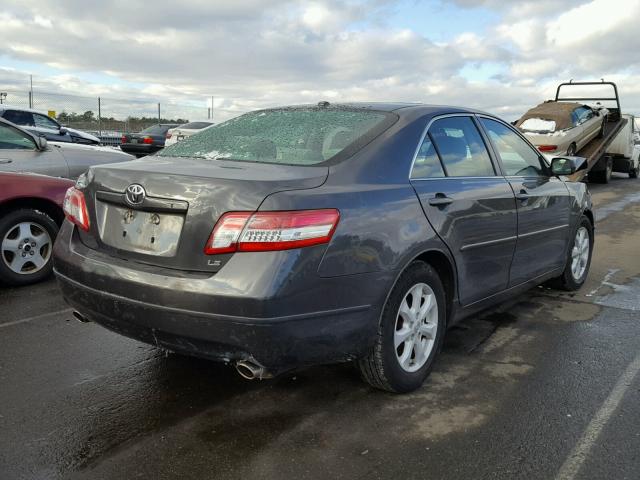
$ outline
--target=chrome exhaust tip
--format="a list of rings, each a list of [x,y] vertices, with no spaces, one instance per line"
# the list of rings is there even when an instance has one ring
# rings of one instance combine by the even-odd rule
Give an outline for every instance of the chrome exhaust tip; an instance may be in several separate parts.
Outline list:
[[[262,379],[266,378],[270,378],[272,376],[265,368],[254,361],[248,360],[239,360],[235,365],[237,371],[239,375],[248,380]]]
[[[76,319],[82,323],[91,323],[91,320],[90,320],[77,311],[73,310],[72,314]]]

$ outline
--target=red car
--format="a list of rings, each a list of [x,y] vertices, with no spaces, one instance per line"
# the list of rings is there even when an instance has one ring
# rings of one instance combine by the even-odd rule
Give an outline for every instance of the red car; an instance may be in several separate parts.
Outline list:
[[[66,179],[27,173],[0,173],[0,282],[7,285],[17,286],[37,282],[49,276],[52,271],[51,255],[54,241],[64,217],[62,206],[66,190],[75,183]]]

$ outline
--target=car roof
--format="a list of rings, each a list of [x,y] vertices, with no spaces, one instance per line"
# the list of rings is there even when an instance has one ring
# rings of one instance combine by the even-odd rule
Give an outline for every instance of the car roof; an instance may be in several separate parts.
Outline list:
[[[11,105],[5,104],[0,104],[0,111],[9,110],[15,110],[27,112],[32,113],[36,113],[48,116],[47,112],[40,110]]]
[[[448,113],[462,113],[479,114],[495,116],[479,110],[468,108],[453,106],[417,103],[403,102],[349,102],[345,103],[327,103],[326,105],[314,104],[308,104],[284,106],[263,109],[262,111],[288,109],[303,109],[324,107],[331,109],[338,109],[342,108],[349,109],[364,109],[387,112],[393,112],[400,115],[411,113],[412,114],[418,113],[434,115]]]

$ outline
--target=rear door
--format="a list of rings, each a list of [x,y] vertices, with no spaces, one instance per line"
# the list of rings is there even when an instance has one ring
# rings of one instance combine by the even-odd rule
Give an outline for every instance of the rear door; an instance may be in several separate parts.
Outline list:
[[[428,220],[454,256],[458,273],[458,285],[461,304],[467,305],[501,291],[507,287],[509,271],[515,248],[517,229],[517,213],[513,191],[505,178],[496,174],[495,166],[472,115],[453,115],[434,120],[429,127],[417,152],[411,174],[411,182],[418,196]]]
[[[569,237],[570,201],[569,191],[564,182],[551,175],[545,161],[536,150],[532,147],[510,126],[493,118],[481,117],[480,121],[483,126],[500,161],[502,170],[515,195],[518,213],[518,224],[517,243],[510,273],[510,286],[514,286],[540,276],[564,265]]]
[[[44,151],[38,149],[32,137],[28,135],[16,128],[0,122],[0,171],[27,172],[31,172],[54,176],[68,177],[69,173],[66,161],[58,151],[50,146]]]

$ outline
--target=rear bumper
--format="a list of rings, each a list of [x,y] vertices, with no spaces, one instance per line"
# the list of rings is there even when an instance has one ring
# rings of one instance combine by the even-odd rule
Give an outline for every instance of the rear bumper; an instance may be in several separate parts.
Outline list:
[[[160,146],[147,144],[121,144],[120,149],[125,152],[130,154],[137,155],[149,154],[154,153],[162,149],[164,147]]]
[[[395,277],[393,273],[376,273],[328,278],[317,277],[318,285],[311,285],[306,281],[302,290],[293,292],[290,285],[296,281],[292,272],[280,287],[272,276],[273,289],[265,292],[264,285],[244,283],[242,291],[234,287],[233,276],[247,272],[236,272],[232,261],[216,274],[185,277],[183,272],[176,272],[176,277],[168,277],[166,269],[157,273],[139,269],[127,261],[120,265],[116,258],[107,265],[99,255],[73,240],[73,229],[66,221],[55,244],[55,272],[65,300],[85,317],[126,336],[175,351],[225,362],[253,359],[274,373],[302,366],[351,360],[363,355],[374,342],[380,310],[386,296],[386,290]],[[251,276],[258,278],[269,268],[269,259],[265,256],[265,262],[256,264]],[[278,257],[278,267],[282,268],[282,257]]]

